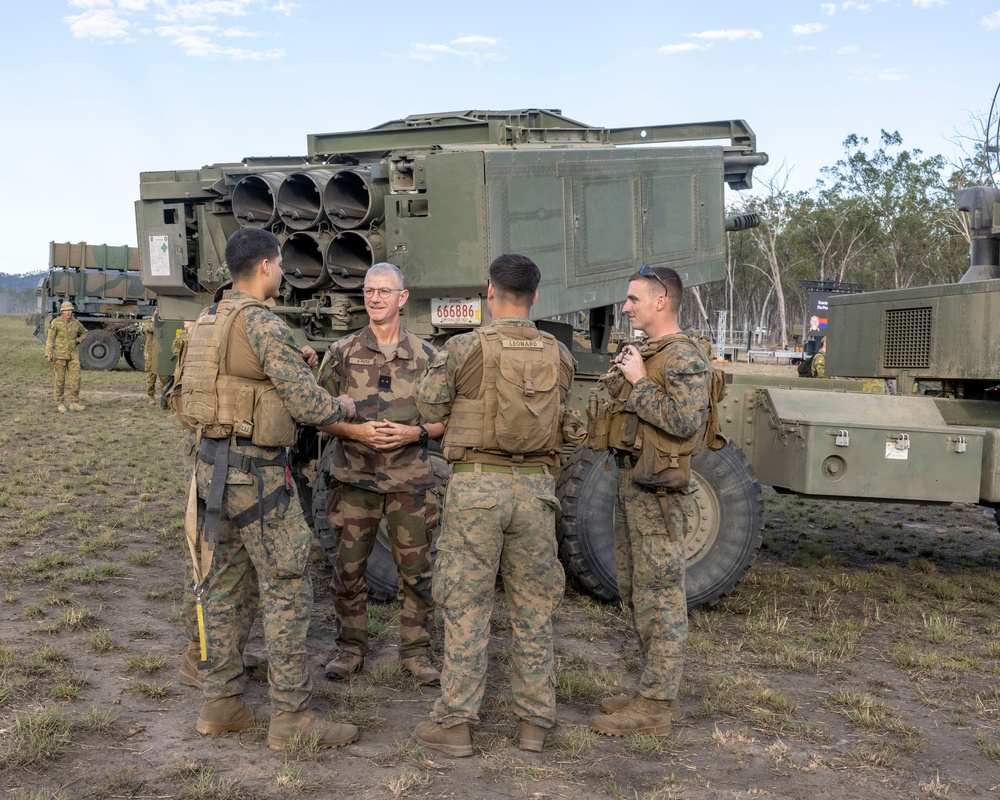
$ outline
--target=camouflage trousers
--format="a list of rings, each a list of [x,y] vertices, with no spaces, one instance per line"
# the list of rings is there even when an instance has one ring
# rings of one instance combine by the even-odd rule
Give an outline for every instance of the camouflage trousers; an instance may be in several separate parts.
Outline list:
[[[555,701],[552,617],[564,594],[565,575],[556,553],[554,480],[551,475],[462,472],[451,475],[436,552],[433,593],[444,620],[444,660],[441,682],[442,692],[430,715],[446,727],[463,722],[476,722],[486,686],[487,654],[498,570],[502,575],[512,631],[511,669],[510,674],[515,714],[520,719],[548,728],[555,723]]]
[[[165,387],[169,376],[165,375],[161,375],[154,372],[146,372],[146,393],[148,397],[156,399],[156,390],[157,380],[158,378],[161,392]]]
[[[336,483],[329,488],[328,513],[331,528],[341,531],[331,583],[334,606],[341,624],[338,647],[364,656],[368,651],[367,588],[365,577],[368,559],[372,551],[382,519],[386,521],[392,553],[399,573],[401,600],[399,657],[406,658],[429,653],[434,617],[434,607],[431,590],[430,532],[436,527],[438,519],[437,499],[432,490],[381,494],[349,485]]]
[[[669,492],[665,495],[669,522],[665,520],[656,492],[640,487],[631,481],[631,471],[622,469],[619,473],[615,510],[615,549],[618,587],[622,601],[630,608],[645,660],[645,665],[638,687],[639,694],[651,699],[664,700],[676,698],[682,677],[688,629],[687,609],[684,582],[686,557],[684,543],[686,521],[693,504],[693,493]]]
[[[69,377],[68,384],[70,403],[79,403],[81,380],[81,368],[78,355],[70,358],[53,358],[54,374],[54,399],[57,404],[63,403],[67,372]]]
[[[242,694],[245,680],[242,657],[259,605],[264,630],[272,708],[294,712],[304,709],[312,691],[306,644],[313,598],[307,566],[313,537],[294,493],[286,510],[275,508],[264,515],[263,530],[258,519],[239,529],[229,520],[258,504],[257,477],[230,468],[222,502],[222,516],[210,579],[203,598],[209,666],[205,674],[204,695],[209,700]],[[264,497],[285,483],[285,471],[281,466],[261,467]],[[196,467],[198,496],[206,499],[213,466],[199,460]]]

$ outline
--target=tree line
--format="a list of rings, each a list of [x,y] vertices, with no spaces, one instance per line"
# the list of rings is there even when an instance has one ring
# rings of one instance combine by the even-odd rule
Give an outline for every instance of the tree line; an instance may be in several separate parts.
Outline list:
[[[767,331],[764,340],[772,346],[791,347],[801,332],[807,309],[808,291],[801,286],[803,281],[834,281],[863,284],[868,291],[957,282],[969,266],[970,235],[965,217],[955,206],[953,191],[965,186],[992,182],[986,136],[966,137],[956,142],[964,154],[956,164],[939,155],[926,157],[920,149],[906,150],[900,133],[882,130],[877,144],[853,134],[843,141],[844,155],[833,166],[822,168],[821,177],[810,191],[789,191],[787,169],[780,168],[770,177],[755,176],[758,188],[754,193],[741,193],[726,211],[731,214],[757,213],[762,221],[757,228],[727,234],[727,281],[697,288],[694,307],[687,308],[688,325],[697,317],[695,327],[716,330],[718,310],[726,310],[729,331]]]

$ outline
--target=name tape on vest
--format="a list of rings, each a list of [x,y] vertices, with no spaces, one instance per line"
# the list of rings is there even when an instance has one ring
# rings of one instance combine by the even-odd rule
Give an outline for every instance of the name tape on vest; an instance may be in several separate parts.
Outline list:
[[[501,343],[504,348],[517,348],[521,349],[525,348],[532,349],[544,349],[544,341],[538,340],[503,339]]]

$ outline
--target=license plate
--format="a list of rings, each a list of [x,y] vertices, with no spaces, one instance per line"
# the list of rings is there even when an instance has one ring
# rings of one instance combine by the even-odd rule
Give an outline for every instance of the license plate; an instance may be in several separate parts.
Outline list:
[[[456,326],[466,327],[478,325],[482,322],[481,297],[470,297],[466,298],[431,298],[431,316],[432,324],[443,327]]]

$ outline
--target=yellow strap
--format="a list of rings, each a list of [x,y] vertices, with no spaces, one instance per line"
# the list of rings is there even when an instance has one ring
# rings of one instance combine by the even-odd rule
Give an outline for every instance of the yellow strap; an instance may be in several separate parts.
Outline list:
[[[192,563],[195,582],[196,609],[201,661],[207,663],[207,641],[205,630],[202,597],[205,582],[211,570],[214,551],[210,549],[204,538],[199,536],[198,524],[197,481],[196,475],[197,467],[197,456],[193,467],[185,513],[185,534]],[[202,431],[198,430],[194,451],[197,455],[202,439]],[[201,539],[200,558],[199,557],[199,538]]]

